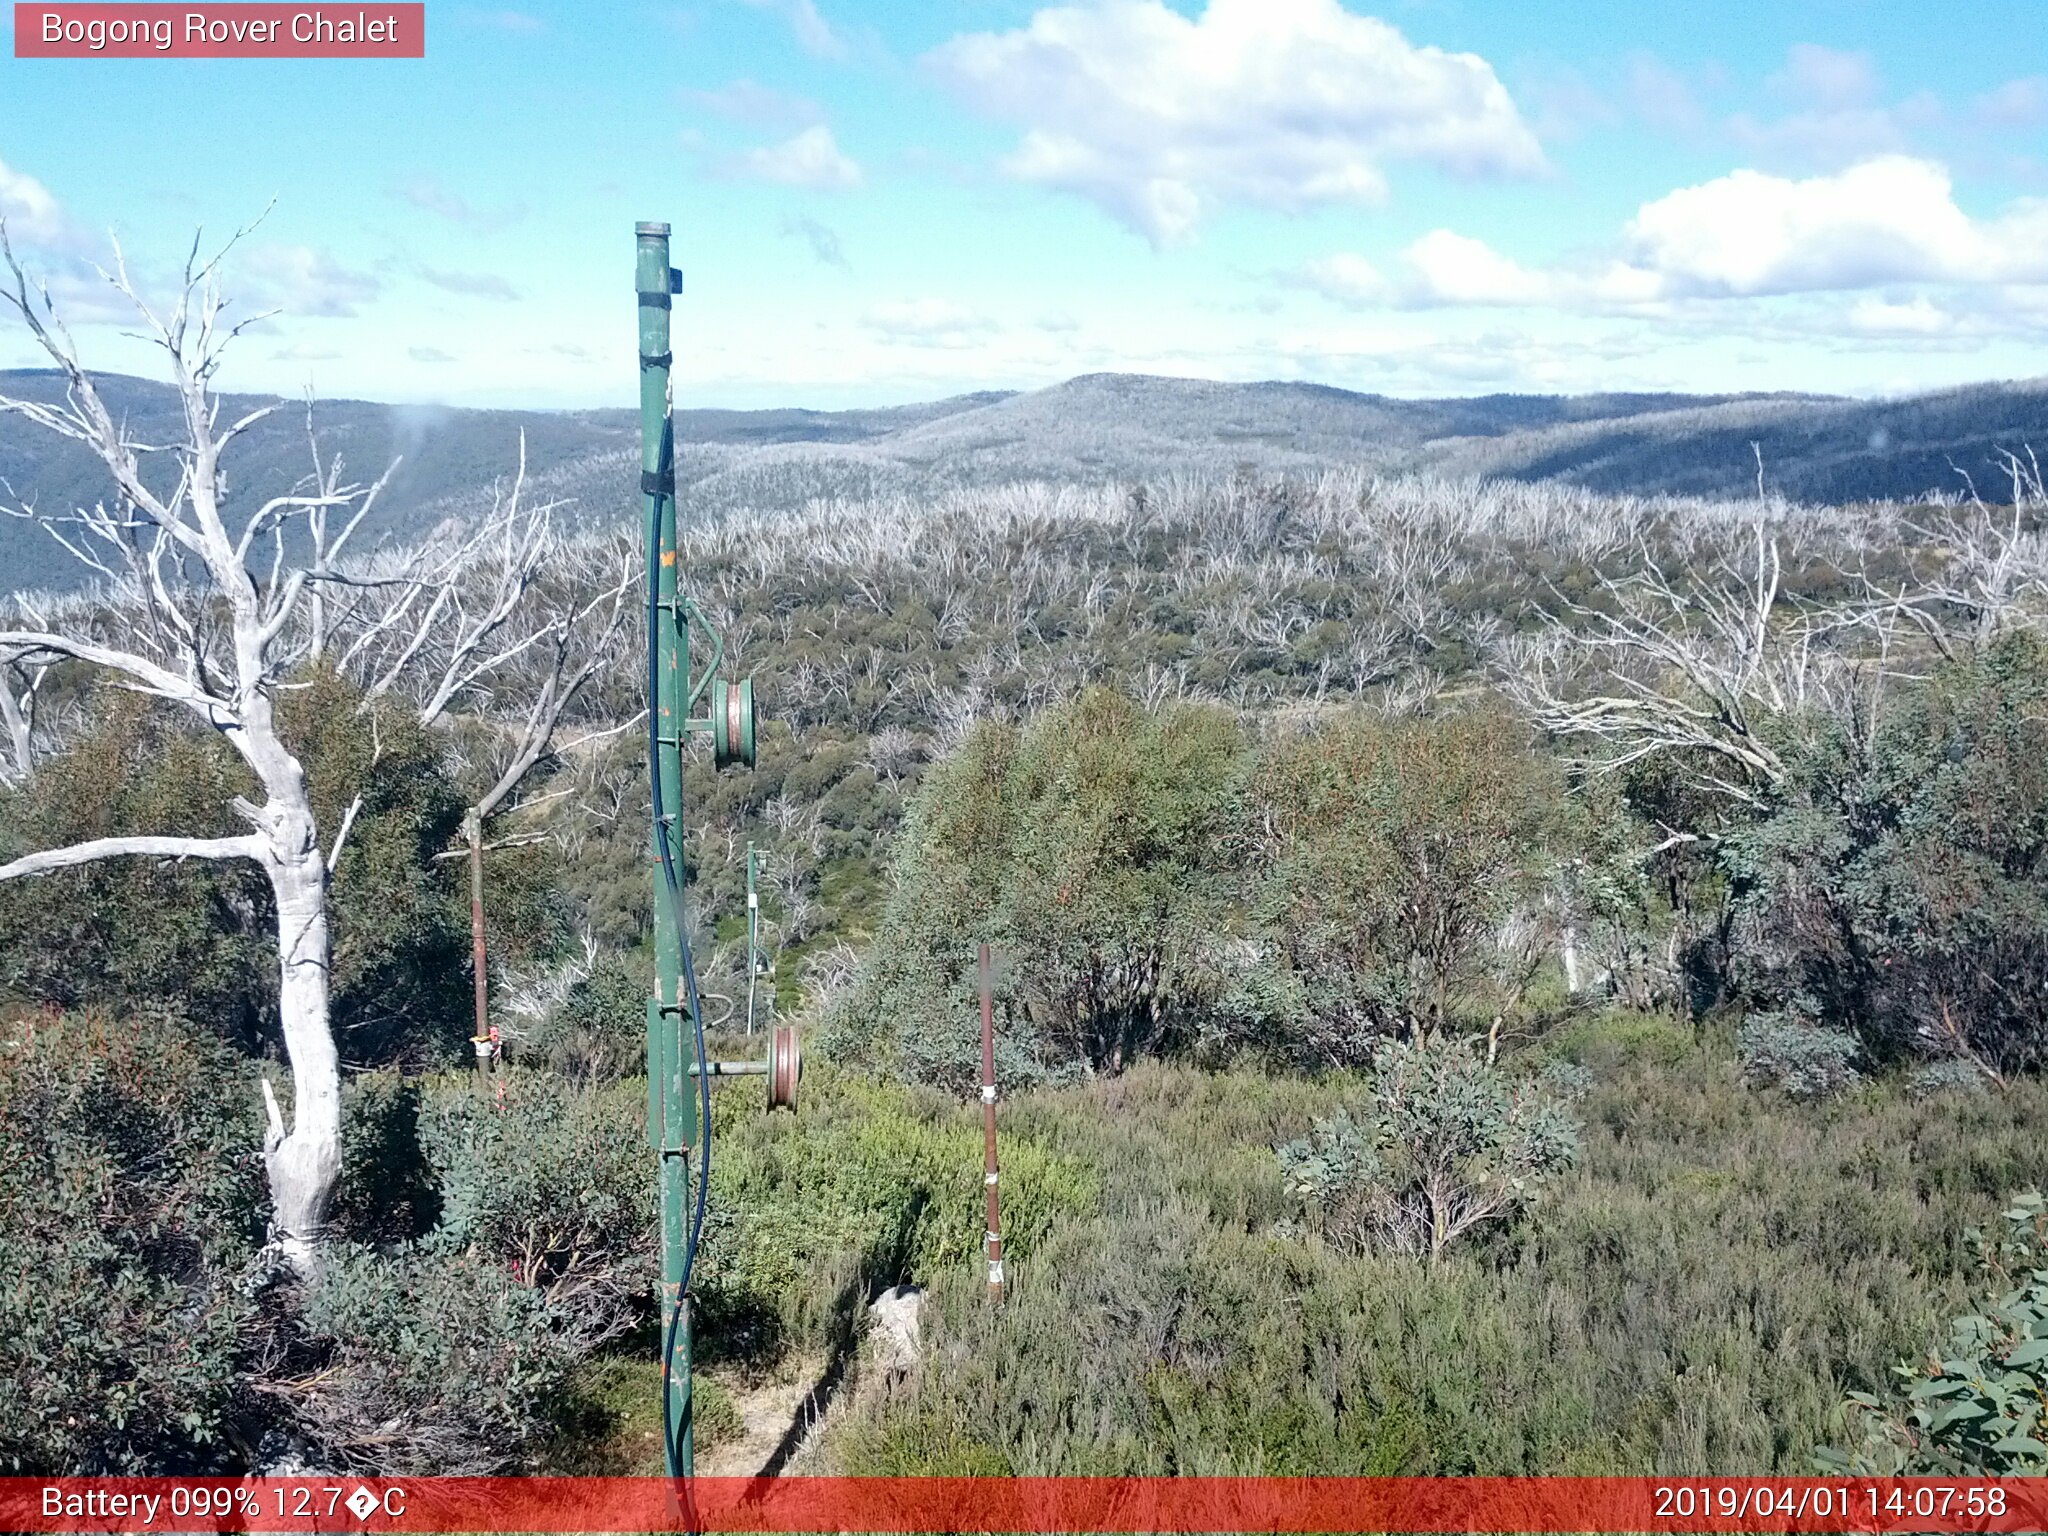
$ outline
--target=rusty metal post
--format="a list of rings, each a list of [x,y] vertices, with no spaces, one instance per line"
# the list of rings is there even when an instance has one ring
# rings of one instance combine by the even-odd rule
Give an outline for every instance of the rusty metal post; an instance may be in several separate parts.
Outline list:
[[[984,1109],[986,1225],[985,1244],[988,1267],[988,1293],[991,1303],[1002,1304],[1005,1290],[1000,1232],[996,1122],[996,1090],[993,1040],[992,970],[990,946],[984,942],[979,949],[979,974],[981,1014],[982,1076],[981,1097]]]

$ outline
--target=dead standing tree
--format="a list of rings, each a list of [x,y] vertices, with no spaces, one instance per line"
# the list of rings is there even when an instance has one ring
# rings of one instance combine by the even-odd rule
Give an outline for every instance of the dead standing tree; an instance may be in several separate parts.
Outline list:
[[[1816,608],[1785,603],[1779,543],[1759,521],[1744,552],[1728,551],[1703,569],[1669,576],[1645,546],[1633,573],[1603,579],[1594,603],[1565,601],[1547,636],[1497,645],[1501,688],[1540,728],[1577,748],[1576,769],[1591,776],[1617,773],[1656,758],[1672,763],[1680,790],[1676,812],[1656,808],[1660,840],[1640,853],[1644,867],[1659,867],[1676,920],[1650,984],[1674,985],[1681,951],[1700,915],[1692,911],[1697,855],[1717,843],[1724,820],[1762,808],[1787,779],[1785,731],[1810,710],[1842,722],[1860,736],[1868,735],[1887,678],[1894,626],[1874,605]],[[1579,927],[1569,885],[1559,892],[1564,933],[1574,935]]]
[[[1637,572],[1601,582],[1601,606],[1567,601],[1544,641],[1505,648],[1502,687],[1546,731],[1589,748],[1579,766],[1606,774],[1661,753],[1683,759],[1692,783],[1711,796],[1751,806],[1785,774],[1785,763],[1764,724],[1771,718],[1823,700],[1837,702],[1846,674],[1819,642],[1852,622],[1848,613],[1799,614],[1788,621],[1780,611],[1781,561],[1776,541],[1758,524],[1748,560],[1730,556],[1706,574],[1669,579],[1646,549]]]
[[[4,744],[0,744],[0,788],[15,788],[31,778],[36,762],[41,690],[51,670],[49,665],[10,660],[0,665],[0,728],[6,732]]]
[[[292,1273],[310,1274],[341,1161],[338,1055],[329,1013],[329,881],[360,802],[322,842],[302,765],[276,727],[275,697],[295,671],[325,653],[374,653],[378,634],[406,634],[374,681],[389,691],[422,659],[462,650],[462,635],[482,645],[513,619],[534,583],[517,580],[481,639],[464,624],[463,573],[507,527],[500,519],[411,555],[387,556],[346,575],[337,562],[385,483],[344,483],[340,464],[319,465],[299,487],[243,510],[230,497],[223,454],[277,406],[260,407],[224,425],[212,384],[225,348],[248,323],[228,324],[218,271],[240,235],[203,261],[195,240],[174,305],[161,312],[139,296],[117,251],[109,281],[140,315],[144,337],[163,351],[182,412],[182,431],[173,443],[139,442],[109,410],[45,289],[28,278],[0,226],[0,251],[10,279],[0,294],[53,364],[66,389],[62,404],[0,396],[0,408],[90,451],[112,479],[112,497],[45,525],[100,580],[99,598],[52,617],[20,600],[0,626],[0,662],[20,677],[53,660],[75,663],[186,710],[222,736],[248,769],[261,796],[230,802],[248,832],[226,837],[115,836],[31,853],[0,866],[2,880],[113,858],[251,860],[264,871],[275,903],[279,1026],[294,1085],[289,1127],[266,1077],[264,1157],[272,1201],[271,1250]],[[446,674],[429,696],[440,711],[509,660],[499,647]],[[544,566],[554,538],[544,522],[523,547],[529,573]],[[527,727],[551,732],[561,709],[543,701]],[[545,647],[554,628],[535,625],[524,649]],[[313,552],[286,535],[304,524]],[[564,697],[559,677],[548,698]]]
[[[393,694],[412,700],[424,725],[451,728],[458,703],[476,712],[496,705],[500,720],[487,730],[465,777],[482,787],[464,815],[463,846],[440,857],[468,857],[471,898],[475,1036],[480,1063],[494,1052],[489,1031],[483,856],[490,849],[540,840],[539,832],[514,833],[487,844],[484,832],[493,817],[518,813],[578,787],[576,782],[530,802],[514,798],[542,763],[634,726],[645,714],[595,727],[558,748],[555,736],[585,688],[615,666],[626,641],[639,577],[636,552],[623,538],[565,540],[551,521],[560,504],[527,502],[524,438],[511,488],[494,487],[492,508],[479,525],[452,535],[448,531],[406,557],[417,573],[337,572],[329,584],[334,606],[321,617],[332,626],[337,667],[362,683],[365,709]]]

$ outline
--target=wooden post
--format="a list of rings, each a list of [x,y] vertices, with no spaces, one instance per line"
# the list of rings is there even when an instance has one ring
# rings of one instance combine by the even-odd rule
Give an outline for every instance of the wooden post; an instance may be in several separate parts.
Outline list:
[[[982,1037],[982,1079],[981,1096],[984,1109],[986,1225],[985,1244],[988,1267],[988,1296],[993,1304],[1003,1303],[1005,1286],[1000,1233],[996,1123],[996,1091],[993,1040],[992,973],[990,946],[984,942],[978,951]]]

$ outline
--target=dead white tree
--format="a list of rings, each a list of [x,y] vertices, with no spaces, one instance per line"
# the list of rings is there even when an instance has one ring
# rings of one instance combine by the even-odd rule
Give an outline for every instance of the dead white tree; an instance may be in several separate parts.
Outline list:
[[[4,754],[0,754],[0,788],[16,788],[32,777],[38,755],[37,741],[42,689],[51,672],[50,664],[10,659],[0,666],[0,729],[5,731]]]
[[[504,711],[485,729],[471,776],[481,790],[464,815],[462,847],[442,856],[468,855],[471,904],[474,1036],[480,1060],[495,1053],[490,1027],[484,853],[542,839],[540,831],[515,831],[487,843],[486,826],[503,811],[508,817],[575,790],[579,780],[532,801],[514,799],[539,766],[552,755],[572,755],[640,722],[645,713],[587,729],[570,742],[557,744],[561,724],[584,689],[619,661],[639,580],[634,553],[625,539],[564,541],[549,526],[555,503],[524,510],[525,450],[522,436],[519,468],[509,493],[494,490],[494,506],[479,530],[463,534],[449,558],[429,552],[431,574],[422,582],[378,583],[369,589],[397,594],[384,610],[362,614],[345,659],[365,675],[365,707],[396,690],[410,693],[426,726],[448,725],[452,708],[466,699],[478,711],[510,697],[525,701],[522,709]]]
[[[1824,643],[1859,620],[1846,612],[1780,613],[1781,564],[1776,542],[1759,523],[1746,560],[1730,555],[1704,574],[1667,577],[1646,549],[1636,572],[1602,581],[1600,605],[1568,601],[1541,642],[1503,647],[1502,686],[1545,730],[1587,747],[1581,766],[1607,774],[1654,755],[1676,754],[1701,789],[1752,806],[1787,770],[1765,722],[1816,703],[1842,704],[1852,674]]]
[[[263,406],[225,423],[213,385],[225,348],[250,321],[229,323],[219,270],[245,229],[207,259],[194,240],[173,305],[155,308],[136,291],[118,247],[107,279],[138,313],[144,337],[164,353],[183,428],[167,443],[142,442],[109,409],[44,286],[28,278],[0,222],[0,253],[9,276],[0,296],[54,366],[64,388],[62,403],[0,395],[0,408],[92,453],[113,482],[107,499],[42,523],[100,582],[93,601],[48,610],[22,598],[0,622],[0,659],[17,679],[58,660],[80,664],[129,689],[176,704],[220,734],[250,771],[258,797],[235,796],[230,805],[249,830],[229,837],[116,836],[30,853],[0,867],[5,880],[112,858],[251,860],[265,872],[275,904],[280,1031],[293,1082],[289,1126],[267,1077],[261,1083],[268,1117],[263,1152],[272,1201],[271,1249],[291,1272],[310,1274],[341,1161],[338,1054],[330,1020],[328,882],[359,805],[322,841],[302,765],[275,723],[275,697],[294,672],[344,640],[414,620],[412,654],[385,657],[389,687],[423,655],[451,656],[477,634],[445,616],[464,611],[449,591],[465,558],[478,560],[495,524],[413,556],[385,556],[350,574],[338,562],[383,485],[345,482],[339,464],[319,464],[295,489],[244,508],[231,495],[222,457],[239,438],[279,407]],[[442,712],[489,671],[464,662],[445,674],[430,694]],[[24,709],[19,692],[5,713],[14,772],[33,763],[13,725]],[[528,715],[528,734],[560,717],[546,704]],[[559,674],[550,696],[560,698],[574,674]],[[543,624],[527,649],[550,644]]]
[[[1971,476],[1958,468],[1969,493],[1962,505],[1940,505],[1937,516],[1903,526],[1922,541],[1938,564],[1915,584],[1886,585],[1864,574],[1874,602],[1915,626],[1946,659],[1984,649],[2014,625],[2040,622],[2043,600],[2048,597],[2048,536],[2036,525],[2048,496],[2037,459],[2029,449],[2025,456],[2003,451],[1998,461],[2010,487],[2010,504],[2000,507],[1984,503]]]

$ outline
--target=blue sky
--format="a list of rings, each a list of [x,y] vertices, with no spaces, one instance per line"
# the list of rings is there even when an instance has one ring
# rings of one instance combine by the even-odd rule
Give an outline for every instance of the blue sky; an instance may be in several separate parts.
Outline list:
[[[2048,49],[2034,49],[2039,7],[1988,0],[1718,0],[1713,5],[1487,0],[1076,0],[1073,4],[755,0],[466,7],[432,0],[424,61],[0,60],[0,214],[75,318],[89,362],[143,367],[92,271],[116,234],[143,284],[161,285],[198,225],[219,236],[276,202],[235,256],[229,287],[253,309],[279,309],[230,354],[230,387],[464,404],[623,405],[632,393],[631,236],[635,219],[669,219],[688,289],[676,312],[679,389],[691,404],[844,406],[1040,384],[1108,368],[1227,378],[1298,378],[1409,396],[1513,391],[1812,389],[1874,395],[2048,370]],[[33,361],[19,330],[0,330],[0,367]]]

